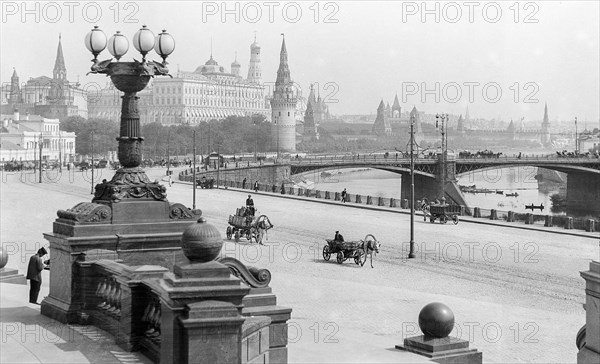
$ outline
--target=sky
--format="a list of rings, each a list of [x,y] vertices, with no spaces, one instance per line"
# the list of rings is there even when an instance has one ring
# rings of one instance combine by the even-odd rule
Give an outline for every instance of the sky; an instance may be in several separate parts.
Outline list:
[[[403,109],[415,107],[428,113],[464,114],[467,106],[471,117],[488,119],[537,121],[543,118],[544,103],[548,104],[550,120],[587,120],[591,125],[600,121],[600,1],[497,1],[493,2],[383,1],[290,2],[262,1],[251,2],[193,1],[80,2],[76,1],[42,2],[3,1],[0,35],[0,82],[9,82],[15,66],[22,83],[31,77],[52,74],[59,34],[61,34],[68,80],[80,82],[89,89],[105,85],[108,80],[102,75],[85,75],[89,70],[92,57],[83,44],[84,36],[96,24],[110,37],[118,29],[131,40],[137,29],[146,24],[156,35],[164,28],[176,39],[176,49],[168,59],[170,70],[192,71],[209,59],[212,50],[213,58],[228,70],[236,55],[242,66],[242,76],[247,74],[251,45],[255,34],[260,45],[263,81],[271,85],[275,81],[282,38],[281,33],[285,34],[291,76],[306,97],[312,82],[328,104],[333,114],[374,114],[380,101],[392,103],[396,92]],[[141,59],[132,45],[122,60]],[[108,59],[111,55],[105,50],[98,59]],[[154,53],[151,59],[160,60]]]

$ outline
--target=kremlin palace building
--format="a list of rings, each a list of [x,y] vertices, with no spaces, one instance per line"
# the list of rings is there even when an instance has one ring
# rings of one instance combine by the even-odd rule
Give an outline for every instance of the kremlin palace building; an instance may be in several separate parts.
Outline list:
[[[164,125],[175,124],[194,124],[215,119],[223,119],[229,116],[248,116],[261,113],[270,121],[271,113],[268,91],[262,82],[262,76],[260,60],[260,46],[255,40],[250,47],[251,55],[247,78],[241,77],[241,64],[234,60],[229,73],[214,60],[212,54],[206,63],[196,68],[193,72],[177,71],[172,78],[162,77],[153,79],[151,85],[139,93],[140,122],[145,123],[159,122]],[[100,118],[118,121],[120,117],[120,92],[110,85],[88,98],[88,110],[90,118]]]

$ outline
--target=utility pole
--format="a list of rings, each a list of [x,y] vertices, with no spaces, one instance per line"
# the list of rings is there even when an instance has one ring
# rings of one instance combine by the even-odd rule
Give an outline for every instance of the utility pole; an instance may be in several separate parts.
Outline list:
[[[91,170],[92,174],[91,181],[91,194],[94,194],[94,133],[92,130],[91,135]]]
[[[415,258],[414,247],[414,215],[415,211],[414,200],[414,127],[415,119],[414,115],[411,116],[410,139],[410,159],[411,181],[411,188],[410,192],[411,204],[410,230],[410,249],[409,253],[408,258]]]
[[[166,175],[169,176],[170,174],[170,131],[171,131],[169,126],[168,134],[167,151],[167,171]]]
[[[40,133],[39,140],[39,183],[42,183],[42,159],[43,141],[43,135],[44,134]]]
[[[575,117],[575,126],[576,130],[575,137],[575,148],[576,154],[579,150],[578,143],[578,130],[577,121],[577,117]]]
[[[196,208],[196,187],[197,189],[196,182],[196,130],[194,130],[193,133],[193,210],[197,209]]]
[[[438,127],[438,121],[441,121],[440,129],[442,138],[442,143],[441,150],[442,148],[441,169],[441,198],[445,198],[445,187],[447,172],[446,160],[447,148],[445,136],[445,124],[449,117],[448,114],[436,114],[436,127]]]

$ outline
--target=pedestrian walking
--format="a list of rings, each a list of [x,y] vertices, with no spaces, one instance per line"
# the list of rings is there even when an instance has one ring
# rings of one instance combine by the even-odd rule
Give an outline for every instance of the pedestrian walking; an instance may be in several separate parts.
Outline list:
[[[258,192],[259,186],[259,185],[258,181],[255,181],[254,186],[255,193],[256,192]]]
[[[35,304],[39,304],[37,301],[42,281],[42,277],[41,273],[44,268],[44,262],[42,261],[42,257],[47,254],[47,250],[43,247],[38,250],[37,254],[33,255],[30,259],[28,266],[27,274],[26,278],[31,281],[30,282],[29,302]]]
[[[168,177],[168,181],[170,188],[172,185],[172,178],[170,174]]]
[[[345,204],[346,200],[347,194],[345,187],[341,194],[342,199],[342,203],[343,201]]]
[[[242,189],[245,189],[247,180],[245,177],[242,182]]]

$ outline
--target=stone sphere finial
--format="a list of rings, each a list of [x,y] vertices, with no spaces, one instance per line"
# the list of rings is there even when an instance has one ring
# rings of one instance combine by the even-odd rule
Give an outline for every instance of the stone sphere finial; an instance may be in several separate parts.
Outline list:
[[[184,230],[181,240],[182,247],[184,254],[191,262],[200,263],[209,262],[217,258],[222,248],[223,240],[217,228],[210,224],[206,223],[206,219],[204,217],[200,217],[196,223],[192,224]]]
[[[0,249],[0,269],[4,268],[8,262],[8,254],[6,249],[3,245]]]
[[[439,338],[445,338],[452,332],[455,321],[454,315],[451,309],[445,304],[437,302],[426,304],[420,312],[418,319],[420,329],[426,337]]]

